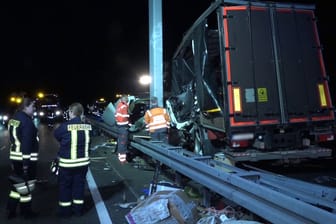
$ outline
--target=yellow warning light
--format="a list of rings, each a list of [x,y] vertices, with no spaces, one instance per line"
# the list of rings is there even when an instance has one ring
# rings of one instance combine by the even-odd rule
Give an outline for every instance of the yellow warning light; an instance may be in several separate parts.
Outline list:
[[[38,92],[37,95],[37,97],[41,99],[42,98],[44,97],[44,93],[42,92]]]
[[[15,101],[18,105],[19,104],[22,102],[22,98],[20,97],[16,97]]]
[[[22,98],[21,97],[11,96],[10,98],[10,102],[13,103],[20,104],[22,102]]]
[[[16,101],[16,97],[12,96],[11,98],[10,96],[10,102],[15,102]]]

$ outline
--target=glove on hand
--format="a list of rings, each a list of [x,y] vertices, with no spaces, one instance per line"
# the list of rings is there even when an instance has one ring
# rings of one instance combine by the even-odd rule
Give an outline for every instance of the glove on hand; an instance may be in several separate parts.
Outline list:
[[[59,162],[58,158],[57,158],[53,160],[50,167],[51,172],[57,176],[59,172]]]

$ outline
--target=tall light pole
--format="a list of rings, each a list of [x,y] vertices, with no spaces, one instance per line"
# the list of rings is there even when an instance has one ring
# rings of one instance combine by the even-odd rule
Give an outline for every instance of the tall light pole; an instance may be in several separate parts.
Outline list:
[[[157,97],[159,106],[163,106],[163,60],[162,27],[162,0],[149,0],[149,58],[150,66],[149,64],[151,80],[150,91],[150,97],[154,96]]]

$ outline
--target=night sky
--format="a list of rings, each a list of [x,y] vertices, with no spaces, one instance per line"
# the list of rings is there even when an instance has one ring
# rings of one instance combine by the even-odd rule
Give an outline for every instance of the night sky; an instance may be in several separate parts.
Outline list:
[[[144,91],[138,84],[138,76],[149,71],[148,18],[148,0],[120,1],[76,1],[66,0],[64,1],[11,1],[0,7],[1,31],[1,46],[0,50],[1,66],[1,79],[0,102],[5,103],[11,93],[24,91],[33,94],[40,90],[59,94],[67,104],[73,101],[87,101],[102,96],[109,98],[118,92]],[[168,63],[186,31],[203,11],[211,4],[212,0],[162,0],[163,10],[163,52],[164,61]],[[336,38],[334,21],[336,16],[329,4],[325,1],[300,1],[307,3],[315,3],[317,8],[318,25],[321,41],[324,47],[324,57],[329,76],[336,76],[335,67]],[[336,87],[335,80],[331,84],[332,88]]]

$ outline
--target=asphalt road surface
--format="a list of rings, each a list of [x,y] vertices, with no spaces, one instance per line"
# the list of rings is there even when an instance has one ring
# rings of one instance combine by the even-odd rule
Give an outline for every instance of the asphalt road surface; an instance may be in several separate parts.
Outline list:
[[[147,195],[150,183],[153,178],[154,172],[153,168],[140,159],[136,161],[124,164],[120,164],[115,153],[115,141],[107,136],[97,135],[93,137],[90,152],[91,162],[87,178],[87,183],[85,195],[85,213],[82,217],[59,218],[57,215],[58,191],[57,182],[57,177],[51,174],[49,167],[51,162],[55,157],[58,150],[58,144],[53,135],[53,126],[41,124],[39,126],[40,152],[38,166],[38,182],[35,190],[33,194],[33,209],[40,214],[37,218],[30,220],[26,220],[21,217],[8,221],[6,217],[6,204],[9,191],[9,183],[7,178],[10,173],[10,166],[8,148],[8,133],[6,129],[0,129],[0,219],[0,223],[46,223],[51,224],[56,223],[83,224],[87,223],[92,224],[98,223],[107,224],[111,223],[118,224],[122,224],[127,223],[125,216],[136,204],[136,202]],[[273,172],[278,173],[319,184],[332,187],[336,187],[336,166],[335,160],[330,160],[322,164],[317,161],[316,163],[299,164],[290,168],[286,168],[282,166],[272,166],[272,170],[268,165],[265,169]],[[165,175],[160,175],[159,180],[169,181]]]
[[[54,159],[58,149],[58,144],[53,135],[53,127],[46,125],[39,125],[40,155],[38,165],[38,182],[35,190],[33,194],[33,209],[39,213],[37,218],[30,220],[26,220],[19,216],[11,220],[7,220],[6,213],[6,204],[9,191],[9,183],[7,179],[10,169],[10,163],[8,157],[8,133],[6,129],[0,130],[0,199],[0,223],[70,223],[74,224],[79,223],[102,223],[106,224],[111,223],[120,224],[127,223],[125,216],[130,210],[134,206],[133,202],[136,202],[147,194],[154,172],[152,168],[142,161],[124,164],[120,164],[115,153],[115,146],[113,139],[103,136],[93,136],[92,142],[90,155],[92,159],[87,177],[87,185],[85,195],[85,213],[82,217],[59,218],[57,215],[58,191],[57,182],[57,177],[51,174],[49,167],[52,160]],[[130,203],[129,207],[126,203]]]

